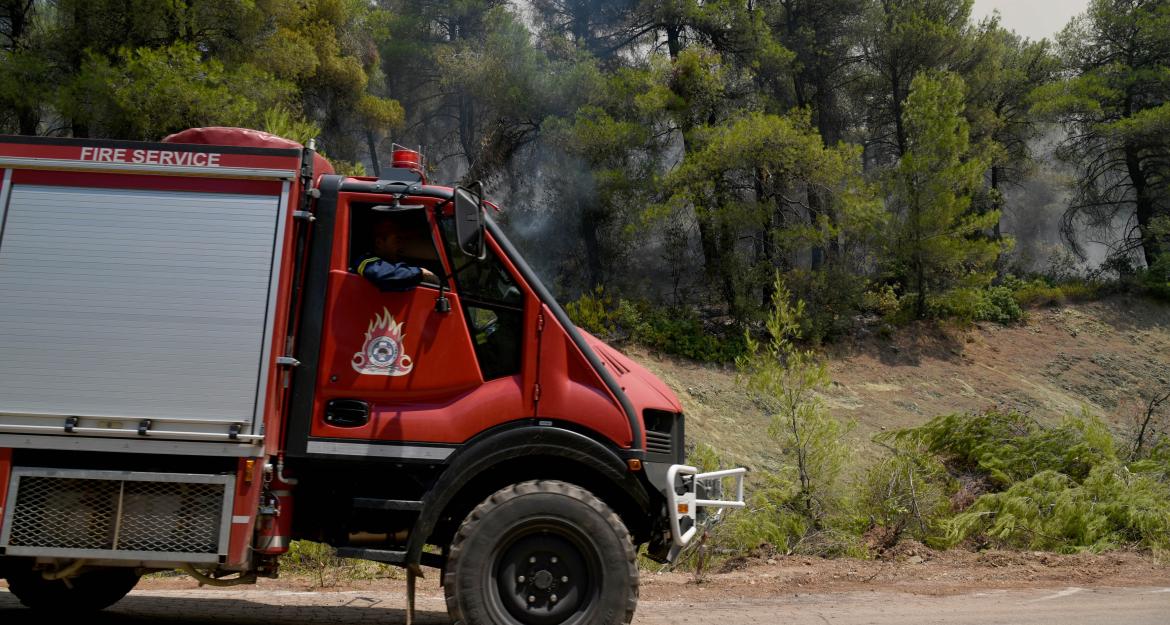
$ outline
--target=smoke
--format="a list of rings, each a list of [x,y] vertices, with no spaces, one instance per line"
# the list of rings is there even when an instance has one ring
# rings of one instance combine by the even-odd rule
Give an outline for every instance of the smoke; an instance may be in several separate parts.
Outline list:
[[[1071,203],[1076,173],[1073,168],[1059,160],[1055,154],[1056,146],[1067,136],[1063,130],[1055,129],[1044,137],[1031,143],[1031,151],[1035,156],[1035,167],[1017,184],[1009,186],[1004,191],[1005,202],[1001,224],[1004,234],[1015,239],[1015,246],[1008,259],[1011,269],[1018,272],[1047,274],[1073,273],[1082,275],[1099,268],[1110,254],[1112,244],[1118,237],[1116,227],[1100,229],[1089,227],[1081,222],[1072,234],[1084,255],[1078,258],[1062,235],[1063,218]]]

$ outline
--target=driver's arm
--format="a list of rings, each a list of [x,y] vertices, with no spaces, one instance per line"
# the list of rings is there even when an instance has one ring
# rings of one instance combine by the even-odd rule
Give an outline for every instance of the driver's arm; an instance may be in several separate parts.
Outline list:
[[[405,263],[392,263],[375,256],[367,256],[358,261],[355,272],[369,280],[381,291],[404,291],[412,289],[425,279],[434,280],[436,276],[431,272],[423,268],[409,265]]]

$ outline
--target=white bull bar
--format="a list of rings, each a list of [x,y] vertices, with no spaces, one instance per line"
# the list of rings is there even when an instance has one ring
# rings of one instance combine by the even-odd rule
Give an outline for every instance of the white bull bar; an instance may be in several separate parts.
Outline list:
[[[744,476],[747,472],[747,468],[737,468],[704,473],[699,473],[697,468],[685,465],[672,465],[667,473],[667,492],[670,526],[675,546],[679,548],[684,547],[698,531],[698,507],[719,508],[714,517],[717,521],[724,508],[745,508],[744,495]],[[708,490],[722,495],[722,479],[734,477],[736,481],[736,496],[734,500],[714,499],[698,499],[698,487],[700,483],[714,481],[717,486]],[[680,484],[684,492],[679,494]]]

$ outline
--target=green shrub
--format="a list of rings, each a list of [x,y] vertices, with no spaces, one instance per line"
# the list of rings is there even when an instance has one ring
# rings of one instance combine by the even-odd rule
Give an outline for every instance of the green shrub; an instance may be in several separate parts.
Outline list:
[[[1138,273],[1136,280],[1139,289],[1146,294],[1157,299],[1170,302],[1170,256],[1164,256],[1152,268]]]
[[[916,445],[890,449],[892,453],[866,471],[860,485],[859,504],[871,530],[878,539],[877,547],[891,547],[906,533],[923,542],[931,543],[943,533],[941,527],[951,511],[948,494],[952,489],[946,468],[938,458]]]
[[[1010,288],[1003,286],[991,286],[986,288],[958,288],[928,299],[928,311],[931,316],[937,318],[951,318],[966,321],[985,321],[1006,324],[1018,321],[1023,318],[1023,313]],[[913,303],[909,301],[903,301],[904,307]]]
[[[1047,470],[1014,484],[1004,492],[983,495],[969,509],[948,522],[947,543],[953,544],[970,537],[981,536],[1000,546],[1068,552],[1104,550],[1121,547],[1138,547],[1163,550],[1170,548],[1170,486],[1148,475],[1134,473],[1121,463],[1109,462],[1093,468],[1082,482],[1060,472]]]
[[[635,302],[624,299],[615,300],[599,286],[595,291],[566,304],[565,309],[571,320],[579,327],[608,340],[627,340],[665,353],[703,362],[732,362],[746,350],[746,344],[739,326],[734,325],[718,328],[708,328],[693,309],[661,307],[647,302]]]
[[[620,318],[627,324],[630,339],[640,344],[666,353],[704,362],[731,362],[746,351],[746,344],[739,327],[734,325],[716,330],[708,330],[694,310],[659,308],[645,303],[627,304]]]
[[[894,316],[898,311],[898,298],[893,286],[886,284],[874,286],[862,294],[861,303],[861,311],[872,313],[885,318]]]
[[[302,540],[292,541],[288,552],[281,556],[280,567],[283,572],[296,576],[303,576],[312,578],[316,587],[330,587],[355,581],[389,577],[394,578],[400,575],[399,568],[370,561],[341,558],[336,555],[336,551],[330,545]]]
[[[1066,418],[1061,424],[1047,426],[1017,412],[990,411],[975,415],[941,416],[922,426],[877,437],[901,445],[919,445],[943,459],[954,474],[969,472],[984,476],[996,491],[980,495],[969,508],[942,524],[945,530],[944,546],[970,539],[998,546],[1068,552],[1128,547],[1170,550],[1170,444],[1162,440],[1141,460],[1127,465],[1117,458],[1115,439],[1105,425],[1094,417]]]
[[[962,469],[976,471],[985,475],[995,484],[1005,487],[1044,471],[1057,471],[1078,480],[1087,476],[1092,467],[1115,459],[1114,440],[1106,426],[1096,418],[1067,418],[1059,425],[1046,427],[1027,415],[1012,411],[989,410],[979,414],[955,414],[938,417],[919,427],[879,435],[878,440],[897,442],[902,445],[922,444],[925,449],[942,457]]]
[[[723,521],[714,528],[712,541],[718,551],[728,554],[745,554],[760,550],[781,553],[790,553],[799,545],[811,528],[811,519],[799,509],[799,485],[777,473],[752,473],[751,493],[748,497],[746,509],[727,515]]]
[[[617,314],[611,297],[605,293],[603,287],[599,286],[591,293],[585,293],[576,300],[566,303],[565,311],[575,325],[589,332],[602,337],[612,336],[616,330]]]
[[[841,268],[832,267],[814,271],[799,269],[787,272],[784,277],[786,285],[790,288],[795,298],[807,304],[801,321],[802,337],[806,341],[815,345],[842,336],[852,329],[856,315],[863,309],[866,283],[865,278],[853,272],[845,271]]]
[[[1062,305],[1069,302],[1088,301],[1098,298],[1106,293],[1105,285],[1093,278],[1069,278],[1059,281],[1046,278],[1035,278],[1028,281],[1009,274],[1003,281],[1003,286],[1011,290],[1015,300],[1021,307],[1028,307]]]

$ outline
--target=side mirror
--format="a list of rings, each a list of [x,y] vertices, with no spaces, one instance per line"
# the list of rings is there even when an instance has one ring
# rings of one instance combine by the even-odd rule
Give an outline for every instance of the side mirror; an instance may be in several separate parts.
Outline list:
[[[470,190],[462,187],[455,188],[455,207],[454,212],[456,236],[460,250],[466,254],[481,260],[486,257],[486,248],[484,236],[484,205],[482,195],[482,184],[478,183],[479,193],[474,193]]]

